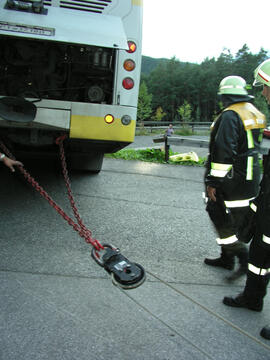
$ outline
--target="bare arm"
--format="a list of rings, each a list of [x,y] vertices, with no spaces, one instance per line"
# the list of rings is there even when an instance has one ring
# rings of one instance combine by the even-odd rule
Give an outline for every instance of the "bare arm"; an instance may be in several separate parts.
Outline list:
[[[0,153],[0,162],[1,160],[4,164],[5,165],[13,172],[15,172],[14,166],[23,166],[23,164],[19,161],[11,159],[4,154],[2,153]]]

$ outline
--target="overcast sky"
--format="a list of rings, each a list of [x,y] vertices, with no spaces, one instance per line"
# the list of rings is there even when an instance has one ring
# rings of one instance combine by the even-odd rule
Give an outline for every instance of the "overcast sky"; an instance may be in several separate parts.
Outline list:
[[[233,56],[246,43],[253,54],[258,53],[261,47],[268,51],[270,50],[270,23],[269,19],[270,9],[270,0],[264,0],[174,0],[144,0],[143,5],[143,37],[142,54],[156,58],[170,58],[174,56],[181,61],[201,63],[207,57],[213,57],[217,58],[225,48],[230,49]]]

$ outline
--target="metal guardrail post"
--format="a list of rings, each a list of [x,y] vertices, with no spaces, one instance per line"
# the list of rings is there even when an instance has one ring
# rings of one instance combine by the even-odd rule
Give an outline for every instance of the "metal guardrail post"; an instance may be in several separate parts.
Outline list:
[[[168,162],[169,158],[169,153],[170,145],[168,145],[167,136],[164,136],[165,152],[165,162]]]

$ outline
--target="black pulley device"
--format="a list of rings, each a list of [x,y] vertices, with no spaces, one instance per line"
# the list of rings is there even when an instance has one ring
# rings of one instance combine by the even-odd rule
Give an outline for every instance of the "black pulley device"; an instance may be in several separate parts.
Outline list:
[[[131,289],[135,288],[139,286],[144,282],[146,278],[144,268],[140,265],[136,263],[131,262],[125,257],[121,254],[119,249],[111,245],[107,244],[103,244],[104,249],[100,255],[95,248],[93,248],[91,254],[94,260],[108,272],[112,277],[112,282],[116,285],[124,289]]]
[[[7,96],[9,97],[4,97],[0,98],[0,117],[5,120],[10,121],[25,123],[32,122],[35,118],[37,109],[33,102],[28,101],[23,98],[19,97]]]

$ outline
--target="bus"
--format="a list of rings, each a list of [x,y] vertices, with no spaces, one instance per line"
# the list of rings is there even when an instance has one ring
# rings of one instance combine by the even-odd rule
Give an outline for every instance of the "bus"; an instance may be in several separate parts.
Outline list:
[[[83,169],[97,173],[101,170],[104,154],[118,151],[134,141],[141,66],[142,26],[142,0],[1,0],[0,6],[0,134],[2,139],[7,140],[17,157],[34,154],[40,156],[57,154],[58,150],[54,140],[60,135],[66,134],[65,149],[71,169]]]

